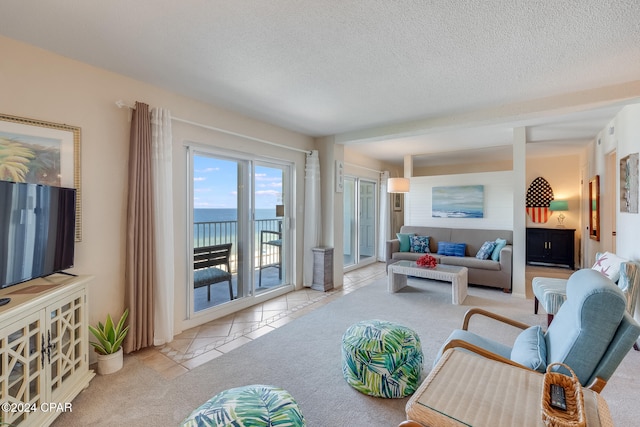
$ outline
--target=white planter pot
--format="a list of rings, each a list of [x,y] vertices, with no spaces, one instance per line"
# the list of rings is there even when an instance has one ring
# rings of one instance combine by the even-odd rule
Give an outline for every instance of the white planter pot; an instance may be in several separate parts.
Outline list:
[[[99,354],[97,355],[98,361],[97,370],[98,374],[103,375],[110,374],[116,372],[122,368],[123,364],[123,352],[122,347],[115,353],[106,355]]]

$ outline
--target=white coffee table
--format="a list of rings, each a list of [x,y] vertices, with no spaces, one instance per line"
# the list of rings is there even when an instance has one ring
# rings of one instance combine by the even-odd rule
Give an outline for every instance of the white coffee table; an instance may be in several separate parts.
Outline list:
[[[452,283],[452,304],[461,304],[467,296],[468,284],[468,270],[466,267],[445,265],[438,264],[435,268],[420,267],[413,261],[402,260],[388,266],[388,293],[394,293],[407,286],[407,276],[412,276],[443,281],[447,281]]]

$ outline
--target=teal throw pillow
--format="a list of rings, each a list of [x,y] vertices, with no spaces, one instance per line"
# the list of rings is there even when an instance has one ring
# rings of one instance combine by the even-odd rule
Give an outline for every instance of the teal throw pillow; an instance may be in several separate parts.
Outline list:
[[[429,236],[411,236],[410,239],[411,245],[411,249],[410,247],[411,252],[420,253],[430,253],[429,242]]]
[[[411,244],[410,237],[415,235],[412,233],[410,234],[400,233],[395,234],[400,242],[400,252],[409,252],[411,248]]]
[[[495,261],[499,261],[500,259],[500,251],[506,246],[507,242],[505,239],[497,238],[495,242],[496,244],[491,256],[491,259]]]
[[[540,326],[533,326],[526,329],[519,334],[514,343],[511,353],[511,360],[536,371],[541,372],[545,372],[547,366],[546,362],[547,358],[546,343],[542,330]]]
[[[491,256],[496,245],[496,242],[492,241],[485,241],[479,250],[476,255],[476,258],[483,260],[486,260]]]

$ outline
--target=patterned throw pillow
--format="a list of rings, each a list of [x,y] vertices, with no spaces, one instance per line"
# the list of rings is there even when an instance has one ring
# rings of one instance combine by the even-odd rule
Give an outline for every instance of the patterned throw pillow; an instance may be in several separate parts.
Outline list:
[[[609,252],[604,252],[596,261],[592,268],[597,271],[604,275],[614,282],[618,282],[620,275],[620,264],[628,260],[621,258],[616,255]]]
[[[479,250],[476,255],[476,258],[483,260],[487,260],[491,255],[496,245],[496,241],[485,241]]]
[[[430,253],[429,244],[429,236],[410,236],[411,246],[411,252],[420,253]]]

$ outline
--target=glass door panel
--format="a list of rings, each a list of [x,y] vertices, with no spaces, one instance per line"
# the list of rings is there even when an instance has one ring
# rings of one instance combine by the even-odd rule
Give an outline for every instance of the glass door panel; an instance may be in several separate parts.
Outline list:
[[[251,287],[247,285],[243,271],[244,248],[242,244],[245,225],[239,219],[247,216],[243,213],[247,204],[243,202],[239,189],[243,179],[243,170],[247,169],[244,162],[216,157],[194,152],[193,161],[193,247],[194,252],[193,277],[193,311],[197,312],[249,295]]]
[[[356,228],[357,219],[356,212],[357,207],[356,190],[356,179],[352,177],[344,177],[344,188],[343,192],[344,202],[343,234],[344,248],[344,266],[346,267],[351,266],[356,264],[357,250],[357,246],[356,241],[357,237]]]
[[[359,187],[359,262],[367,261],[375,256],[376,232],[376,183],[367,181],[359,180]]]
[[[286,248],[286,228],[284,224],[287,209],[283,189],[286,169],[277,165],[270,165],[262,163],[256,163],[253,176],[254,183],[253,187],[254,223],[254,257],[256,294],[278,287],[286,283],[286,257],[284,252]]]

